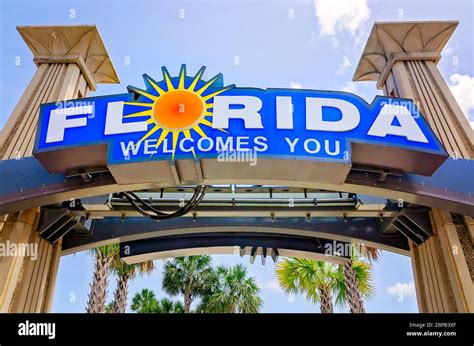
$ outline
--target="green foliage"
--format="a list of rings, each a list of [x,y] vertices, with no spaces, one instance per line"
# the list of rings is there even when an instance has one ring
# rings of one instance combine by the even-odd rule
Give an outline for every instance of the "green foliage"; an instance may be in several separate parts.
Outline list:
[[[105,307],[105,313],[113,313],[113,301],[112,301],[108,303],[107,303]]]
[[[357,286],[361,295],[364,299],[368,299],[372,297],[375,290],[372,281],[372,268],[371,264],[363,261],[359,259],[353,258],[353,269],[354,269],[357,281]],[[344,270],[344,266],[338,266],[336,274],[336,285],[335,290],[336,304],[340,306],[345,306],[347,299],[347,286],[345,281]]]
[[[97,258],[97,257],[104,258],[111,258],[115,256],[119,253],[119,245],[115,244],[111,245],[107,245],[96,248],[89,250],[89,252]]]
[[[320,301],[320,297],[319,290],[325,290],[329,292],[333,292],[337,284],[337,267],[330,263],[323,261],[319,261],[303,258],[293,258],[291,259],[285,259],[276,265],[276,275],[279,286],[288,294],[305,294],[307,299],[315,304]]]
[[[166,313],[184,313],[184,308],[183,304],[179,301],[174,301],[170,299],[165,297],[158,301],[156,310],[153,312],[165,314]]]
[[[305,294],[307,299],[315,304],[320,301],[320,294],[321,290],[325,290],[335,297],[335,303],[340,306],[345,306],[347,301],[347,290],[346,279],[344,273],[344,266],[335,265],[327,262],[308,259],[293,258],[291,259],[285,259],[276,265],[276,275],[279,286],[288,294]],[[358,259],[353,256],[353,266],[357,281],[358,288],[363,298],[368,299],[374,294],[374,287],[372,281],[372,269],[371,264]],[[376,260],[378,253],[373,253],[372,260]]]
[[[206,290],[206,282],[207,278],[213,275],[213,270],[211,264],[211,257],[206,255],[207,256],[199,256],[179,257],[166,261],[164,265],[163,288],[168,294],[173,295],[183,294],[188,290],[190,290],[197,295]]]
[[[148,289],[142,289],[141,292],[135,294],[132,300],[131,310],[140,313],[152,313],[156,310],[157,306],[157,300],[154,292]]]
[[[112,264],[112,271],[118,276],[128,276],[133,278],[137,275],[149,274],[153,272],[155,268],[154,264],[151,260],[138,263],[128,264],[121,259],[118,255],[114,257]]]
[[[204,296],[201,303],[197,309],[198,312],[211,313],[258,313],[263,304],[263,302],[259,295],[260,290],[254,278],[247,276],[247,268],[240,264],[229,268],[223,266],[219,266],[216,271],[214,276],[211,280],[211,286],[209,290]]]
[[[166,298],[162,298],[161,300],[157,300],[154,292],[148,289],[142,289],[142,292],[136,293],[133,298],[131,307],[132,311],[139,313],[184,313],[184,309],[183,304],[179,301],[174,301],[170,299]]]
[[[211,263],[211,256],[199,256],[179,257],[166,261],[164,265],[162,286],[165,292],[172,296],[179,295],[183,295],[184,301],[185,312],[189,314],[192,303],[196,297],[201,297],[210,290],[210,285],[213,281],[214,273]]]

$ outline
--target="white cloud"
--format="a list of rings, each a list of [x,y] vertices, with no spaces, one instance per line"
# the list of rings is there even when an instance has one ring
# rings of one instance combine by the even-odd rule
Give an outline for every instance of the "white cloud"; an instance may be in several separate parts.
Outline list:
[[[454,51],[454,49],[450,46],[445,46],[442,51],[441,54],[444,55],[449,55],[453,53]]]
[[[370,11],[366,0],[314,0],[316,11],[316,15],[319,21],[320,35],[334,36],[337,33],[345,30],[350,32],[354,37],[356,34],[370,17]]]
[[[262,290],[267,290],[276,293],[282,293],[283,291],[278,284],[279,283],[275,280],[268,282],[262,282],[261,280],[257,279],[257,284],[260,288]]]
[[[303,87],[303,85],[299,83],[291,81],[290,83],[290,87],[294,89],[302,89]]]
[[[451,75],[449,79],[450,83],[449,87],[459,105],[468,119],[470,123],[472,128],[474,128],[474,116],[470,116],[470,112],[474,110],[474,77],[467,75],[461,75],[457,73]]]
[[[341,89],[343,91],[352,93],[356,93],[357,91],[357,85],[355,83],[351,82],[348,82],[342,86]]]
[[[389,286],[387,289],[388,294],[393,295],[397,295],[402,294],[405,296],[415,296],[416,292],[415,290],[415,286],[413,281],[408,282],[410,283],[397,283],[393,286]]]
[[[348,67],[352,66],[352,64],[350,61],[348,56],[344,56],[343,59],[342,63],[341,63],[336,71],[336,74],[339,75],[345,74],[344,73]]]

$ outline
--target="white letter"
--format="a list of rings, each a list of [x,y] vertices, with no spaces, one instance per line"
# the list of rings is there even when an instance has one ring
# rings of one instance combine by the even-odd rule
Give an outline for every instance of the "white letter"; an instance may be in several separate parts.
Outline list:
[[[137,155],[137,154],[142,142],[141,141],[136,143],[136,145],[133,141],[129,141],[126,147],[125,148],[124,142],[120,142],[121,147],[123,156],[125,157],[129,157],[130,155],[130,150],[134,156]]]
[[[243,119],[245,128],[263,128],[259,112],[262,106],[262,102],[259,98],[251,96],[216,96],[214,99],[214,106],[212,128],[228,129],[229,125],[229,119]],[[243,107],[236,109],[230,109],[230,105],[242,105]]]
[[[340,152],[340,143],[337,139],[335,142],[335,149],[332,153],[330,149],[330,144],[329,140],[326,140],[324,141],[325,145],[325,150],[327,153],[328,154],[334,156],[338,155]]]
[[[277,129],[293,129],[293,106],[291,97],[276,97],[276,104],[277,120],[276,118]]]
[[[189,142],[194,143],[194,139],[192,138],[186,138],[186,137],[182,139],[179,144],[179,147],[182,152],[192,152],[194,148],[192,146],[186,149],[184,146],[184,143],[188,141],[191,141]]]
[[[162,143],[162,149],[163,153],[167,154],[172,153],[173,153],[173,148],[168,146],[169,142],[168,144],[168,140],[169,139],[165,138]]]
[[[268,149],[267,138],[262,136],[256,136],[254,140],[254,151],[257,152],[264,152]],[[256,152],[255,155],[256,157]]]
[[[214,143],[213,139],[209,137],[205,137],[203,138],[199,138],[197,144],[199,150],[203,152],[205,152],[209,151],[213,149]],[[207,148],[204,148],[203,146],[203,142],[206,141],[207,141],[209,145]]]
[[[360,118],[360,114],[356,106],[346,101],[338,99],[320,98],[306,98],[306,130],[314,130],[340,132],[349,131],[355,128],[359,124]],[[341,119],[334,121],[327,121],[323,120],[324,107],[337,108],[341,113]]]
[[[236,150],[239,151],[246,151],[251,150],[247,147],[249,143],[249,141],[248,143],[249,137],[239,137],[241,136],[237,137]]]
[[[313,138],[309,138],[304,141],[304,147],[305,151],[311,154],[315,154],[319,152],[321,147],[319,141]],[[309,143],[311,142],[315,144],[315,149],[311,150],[309,147]]]
[[[23,336],[27,335],[26,332],[26,328],[25,323],[20,323],[19,326],[18,335]]]
[[[123,108],[124,102],[120,101],[118,102],[114,102],[108,103],[107,107],[106,120],[104,134],[109,135],[138,132],[143,132],[147,130],[147,126],[146,120],[144,121],[125,123],[122,122],[123,118]]]
[[[48,127],[46,139],[46,143],[57,142],[64,140],[64,129],[69,128],[81,127],[86,126],[87,122],[87,118],[83,117],[71,119],[66,119],[72,115],[85,115],[92,114],[92,105],[88,106],[82,106],[67,108],[62,108],[56,109],[51,111]]]
[[[386,137],[388,134],[405,137],[411,141],[425,143],[429,142],[419,127],[409,110],[404,106],[385,104],[382,108],[368,132],[368,135],[380,137]],[[396,126],[392,125],[393,121],[396,117],[400,126]]]
[[[216,151],[219,152],[229,151],[233,150],[233,137],[227,137],[225,141],[226,142],[224,142],[222,137],[216,137]]]
[[[288,137],[285,137],[285,141],[289,144],[290,148],[290,152],[293,153],[295,149],[295,147],[299,140],[299,138],[295,138],[292,142]]]
[[[55,323],[50,323],[49,326],[50,326],[49,337],[47,338],[51,339],[55,339]]]
[[[147,155],[152,155],[157,153],[156,146],[157,139],[151,139],[149,140],[145,140],[144,143],[144,154]],[[122,149],[123,151],[123,146]]]

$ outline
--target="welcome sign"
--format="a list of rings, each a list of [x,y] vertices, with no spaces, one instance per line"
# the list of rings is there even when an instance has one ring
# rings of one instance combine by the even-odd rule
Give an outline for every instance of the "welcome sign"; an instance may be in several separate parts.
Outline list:
[[[117,165],[154,161],[198,160],[246,152],[253,153],[260,158],[312,160],[322,162],[350,164],[355,160],[360,164],[396,169],[430,175],[446,158],[445,151],[412,100],[377,96],[370,105],[358,96],[349,93],[311,90],[239,88],[232,85],[224,86],[221,73],[207,81],[202,79],[204,66],[192,77],[187,76],[185,64],[177,77],[172,77],[163,66],[163,80],[157,81],[144,74],[145,89],[128,86],[129,93],[116,95],[87,98],[42,105],[34,153],[47,169],[54,172],[85,166],[96,164]],[[398,162],[393,162],[394,157],[399,157]]]

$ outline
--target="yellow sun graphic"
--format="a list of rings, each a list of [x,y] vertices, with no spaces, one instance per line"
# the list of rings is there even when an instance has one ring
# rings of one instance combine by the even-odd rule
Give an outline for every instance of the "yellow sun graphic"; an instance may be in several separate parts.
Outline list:
[[[187,138],[192,138],[192,130],[205,139],[207,136],[202,126],[212,127],[213,103],[213,97],[234,87],[233,85],[216,89],[215,85],[223,77],[220,73],[206,82],[201,79],[206,67],[202,66],[193,78],[186,77],[186,67],[182,64],[178,78],[171,78],[166,68],[162,67],[164,80],[158,83],[148,76],[144,75],[145,82],[148,87],[146,91],[129,86],[128,89],[140,95],[138,102],[125,102],[126,105],[143,107],[147,109],[124,115],[124,118],[141,117],[148,117],[147,123],[152,125],[138,142],[143,141],[159,131],[159,136],[155,148],[158,149],[165,139],[171,136],[172,140],[172,161],[181,135]],[[194,149],[191,149],[195,158],[196,156]]]

